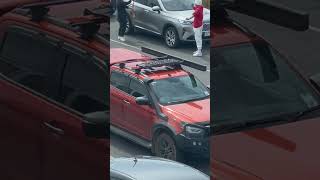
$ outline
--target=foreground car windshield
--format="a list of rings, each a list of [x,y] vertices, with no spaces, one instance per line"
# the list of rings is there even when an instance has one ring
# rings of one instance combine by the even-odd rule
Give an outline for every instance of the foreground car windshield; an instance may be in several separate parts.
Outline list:
[[[191,10],[193,9],[194,1],[195,0],[162,0],[163,5],[166,10],[169,11],[180,11]]]
[[[192,75],[188,75],[190,76],[184,76],[168,78],[166,79],[156,80],[151,83],[151,87],[153,90],[160,104],[165,105],[167,105],[181,103],[198,100],[205,99],[209,97],[209,90],[196,78]]]
[[[239,121],[248,121],[264,119],[280,116],[283,114],[289,114],[303,111],[319,105],[319,98],[311,88],[302,80],[298,74],[293,71],[279,54],[267,44],[263,42],[258,42],[254,44],[244,44],[213,49],[213,81],[214,121],[215,126],[228,121],[236,122]]]

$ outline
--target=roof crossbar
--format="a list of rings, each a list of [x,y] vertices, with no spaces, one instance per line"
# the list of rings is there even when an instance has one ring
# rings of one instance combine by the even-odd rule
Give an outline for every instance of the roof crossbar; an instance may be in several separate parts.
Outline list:
[[[101,24],[106,23],[109,21],[109,17],[107,15],[100,13],[95,12],[88,9],[85,9],[84,14],[84,16],[72,19],[70,25],[75,26],[73,27],[78,27],[80,28],[81,38],[85,39],[89,39],[92,38],[98,33],[101,26]]]
[[[64,4],[75,3],[85,1],[90,1],[88,0],[48,0],[50,1],[34,3],[26,5],[21,8],[26,9],[30,9],[31,14],[32,18],[31,20],[37,22],[42,21],[47,14],[48,14],[49,10],[48,6],[60,5]]]
[[[267,0],[216,0],[213,6],[214,19],[219,19],[220,18],[227,19],[227,14],[225,9],[227,9],[259,19],[288,28],[299,31],[306,31],[309,27],[309,15],[310,14],[286,7],[280,4],[268,2]],[[216,16],[215,13],[219,13]]]
[[[207,71],[207,67],[203,65],[199,64],[189,61],[176,57],[169,55],[166,54],[149,48],[143,47],[141,47],[141,51],[145,53],[159,57],[167,57],[167,59],[172,59],[179,60],[181,61],[181,65],[187,66],[192,68],[195,69],[202,71]]]

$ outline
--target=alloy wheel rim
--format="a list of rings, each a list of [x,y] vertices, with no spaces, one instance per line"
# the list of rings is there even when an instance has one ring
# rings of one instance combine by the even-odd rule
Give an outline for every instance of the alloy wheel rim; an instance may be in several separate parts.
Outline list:
[[[166,41],[169,46],[173,46],[175,42],[176,37],[175,36],[175,32],[174,34],[173,30],[168,30],[166,34]]]
[[[159,144],[160,148],[159,146],[159,152],[161,157],[168,159],[174,160],[176,159],[175,148],[173,144],[169,142],[165,139],[161,139],[160,143]]]

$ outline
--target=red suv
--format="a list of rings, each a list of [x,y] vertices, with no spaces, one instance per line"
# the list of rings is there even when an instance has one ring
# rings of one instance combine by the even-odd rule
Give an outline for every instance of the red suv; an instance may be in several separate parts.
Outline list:
[[[0,166],[1,172],[0,179],[52,180],[61,179],[107,179],[109,164],[108,160],[107,119],[108,115],[107,86],[106,79],[108,75],[106,62],[109,52],[106,39],[96,31],[103,17],[86,9],[86,16],[65,20],[60,20],[47,15],[49,5],[63,4],[63,1],[52,1],[41,3],[29,4],[7,13],[22,1],[1,1],[0,32],[0,110],[0,139],[1,143],[0,154]],[[29,0],[25,2],[33,3]],[[84,31],[88,29],[93,31]]]
[[[111,131],[116,133],[147,148],[150,148],[155,155],[158,156],[175,160],[183,160],[183,156],[185,152],[207,156],[208,154],[208,141],[210,117],[210,98],[209,89],[192,74],[183,69],[181,65],[185,65],[204,70],[206,67],[186,61],[161,54],[158,52],[143,48],[147,52],[164,56],[154,58],[135,52],[124,49],[116,49],[111,49],[110,55],[111,69],[110,91],[111,105]]]
[[[319,155],[320,147],[316,140],[320,129],[320,110],[319,75],[309,79],[305,78],[291,65],[289,60],[276,50],[267,42],[227,16],[221,17],[213,26],[213,46],[211,50],[214,61],[212,68],[212,81],[215,88],[212,126],[211,151],[211,160],[212,172],[216,175],[212,179],[225,180],[279,180],[320,179],[320,160]],[[220,15],[226,15],[226,11],[221,11]]]

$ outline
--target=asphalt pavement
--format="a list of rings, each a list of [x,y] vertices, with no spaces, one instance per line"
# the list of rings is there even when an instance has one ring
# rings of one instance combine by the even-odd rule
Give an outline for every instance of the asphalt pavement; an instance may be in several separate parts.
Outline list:
[[[187,69],[192,72],[207,85],[211,84],[210,83],[210,71],[209,73],[210,67],[210,46],[209,42],[204,44],[203,51],[203,57],[193,57],[192,54],[196,49],[195,43],[185,43],[181,44],[181,46],[176,49],[172,49],[167,47],[164,42],[163,38],[144,31],[139,30],[134,33],[130,35],[125,36],[127,42],[123,43],[117,39],[118,33],[118,29],[119,25],[115,16],[112,16],[110,20],[110,41],[111,47],[118,46],[134,50],[139,51],[141,47],[146,47],[154,49],[164,53],[197,63],[207,66],[208,71],[206,72],[193,71],[192,69]]]
[[[121,42],[117,39],[118,31],[118,23],[114,15],[110,20],[110,48],[125,48],[133,51],[140,52],[140,47],[146,47],[151,48],[164,53],[207,66],[208,71],[204,72],[185,67],[186,69],[190,71],[196,76],[205,84],[209,86],[210,84],[210,43],[204,45],[203,53],[203,57],[192,57],[192,54],[195,50],[195,44],[191,43],[185,43],[180,47],[176,49],[171,49],[165,46],[162,38],[146,32],[140,31],[136,32],[131,35],[125,36],[127,42]],[[127,140],[114,134],[111,134],[111,140],[110,153],[112,157],[131,157],[141,155],[151,155],[151,152],[149,150]],[[187,160],[186,164],[190,165],[208,174],[210,173],[209,166],[209,162],[205,162],[205,160],[201,159],[191,158]]]

